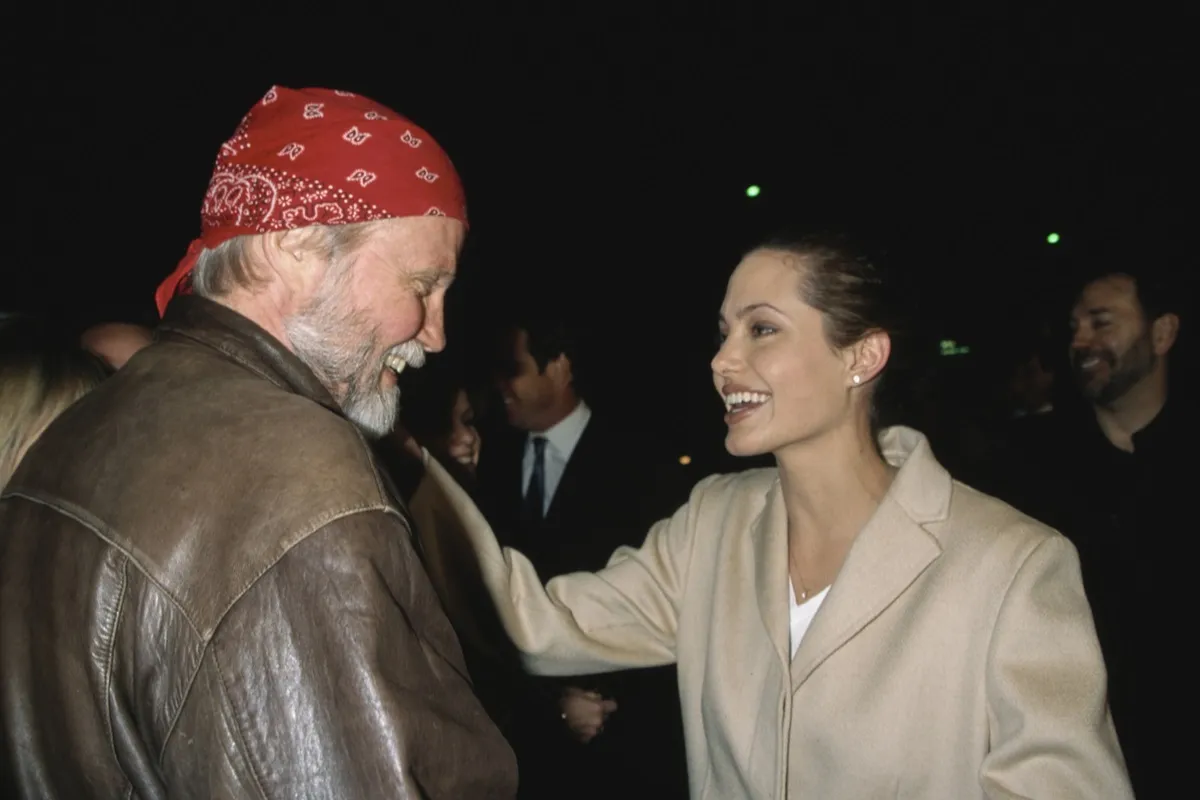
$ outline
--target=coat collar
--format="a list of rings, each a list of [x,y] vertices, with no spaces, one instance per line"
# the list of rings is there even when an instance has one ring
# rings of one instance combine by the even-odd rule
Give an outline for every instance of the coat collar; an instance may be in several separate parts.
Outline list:
[[[879,440],[886,461],[900,469],[877,510],[856,538],[839,573],[793,659],[789,658],[790,642],[787,559],[787,516],[779,481],[773,482],[766,495],[764,508],[756,520],[750,540],[754,548],[755,580],[760,614],[777,655],[786,666],[789,661],[793,692],[827,659],[848,642],[898,598],[941,553],[941,545],[925,526],[948,517],[953,480],[935,458],[925,437],[915,430],[897,426],[883,432]]]
[[[156,333],[156,338],[161,341],[188,339],[216,350],[234,362],[285,390],[301,395],[341,415],[341,408],[310,368],[273,336],[249,319],[221,304],[195,295],[182,295],[172,300]]]

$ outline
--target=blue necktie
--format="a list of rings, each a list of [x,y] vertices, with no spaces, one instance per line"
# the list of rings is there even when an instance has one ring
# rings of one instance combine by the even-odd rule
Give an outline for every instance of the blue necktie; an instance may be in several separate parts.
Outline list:
[[[530,525],[535,525],[543,521],[545,498],[545,473],[544,454],[547,440],[541,436],[535,436],[531,439],[534,449],[534,457],[531,475],[524,497],[522,512],[523,522]]]

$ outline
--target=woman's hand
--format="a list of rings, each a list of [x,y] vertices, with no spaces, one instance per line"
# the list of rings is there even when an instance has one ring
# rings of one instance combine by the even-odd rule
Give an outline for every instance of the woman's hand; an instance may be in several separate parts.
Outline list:
[[[568,687],[560,697],[560,710],[562,718],[574,737],[579,741],[586,744],[602,732],[607,717],[619,708],[615,700],[603,698],[600,694],[575,687]]]

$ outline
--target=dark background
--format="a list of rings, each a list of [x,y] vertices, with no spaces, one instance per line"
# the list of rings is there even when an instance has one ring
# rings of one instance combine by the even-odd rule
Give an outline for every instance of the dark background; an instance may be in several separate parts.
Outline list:
[[[908,354],[985,388],[1039,317],[1061,332],[1075,270],[1097,261],[1152,260],[1171,266],[1193,292],[1195,250],[1186,246],[1185,212],[1193,212],[1196,75],[1184,12],[1045,3],[974,3],[949,13],[894,3],[886,11],[837,3],[789,14],[695,14],[645,4],[636,15],[520,10],[481,13],[448,6],[439,20],[397,3],[384,12],[348,4],[305,13],[284,4],[256,13],[246,4],[212,4],[193,11],[77,11],[51,5],[9,8],[3,31],[6,262],[0,277],[0,307],[53,313],[80,322],[153,318],[152,292],[198,232],[198,211],[217,148],[270,85],[339,87],[365,94],[415,119],[451,153],[466,183],[473,227],[450,314],[451,352],[465,352],[498,310],[539,293],[569,304],[598,347],[602,404],[669,437],[704,470],[720,451],[720,414],[707,367],[724,280],[742,252],[781,221],[851,226],[881,244],[904,279],[915,324]],[[940,338],[968,344],[972,354],[947,360],[937,353]],[[744,196],[749,184],[761,185],[761,197]]]

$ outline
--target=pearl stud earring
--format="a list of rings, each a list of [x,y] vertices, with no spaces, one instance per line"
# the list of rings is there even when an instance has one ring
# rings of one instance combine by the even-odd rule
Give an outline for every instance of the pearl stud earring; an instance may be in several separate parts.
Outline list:
[[[860,384],[862,379],[861,376],[856,374],[852,377],[852,382],[856,385]]]

